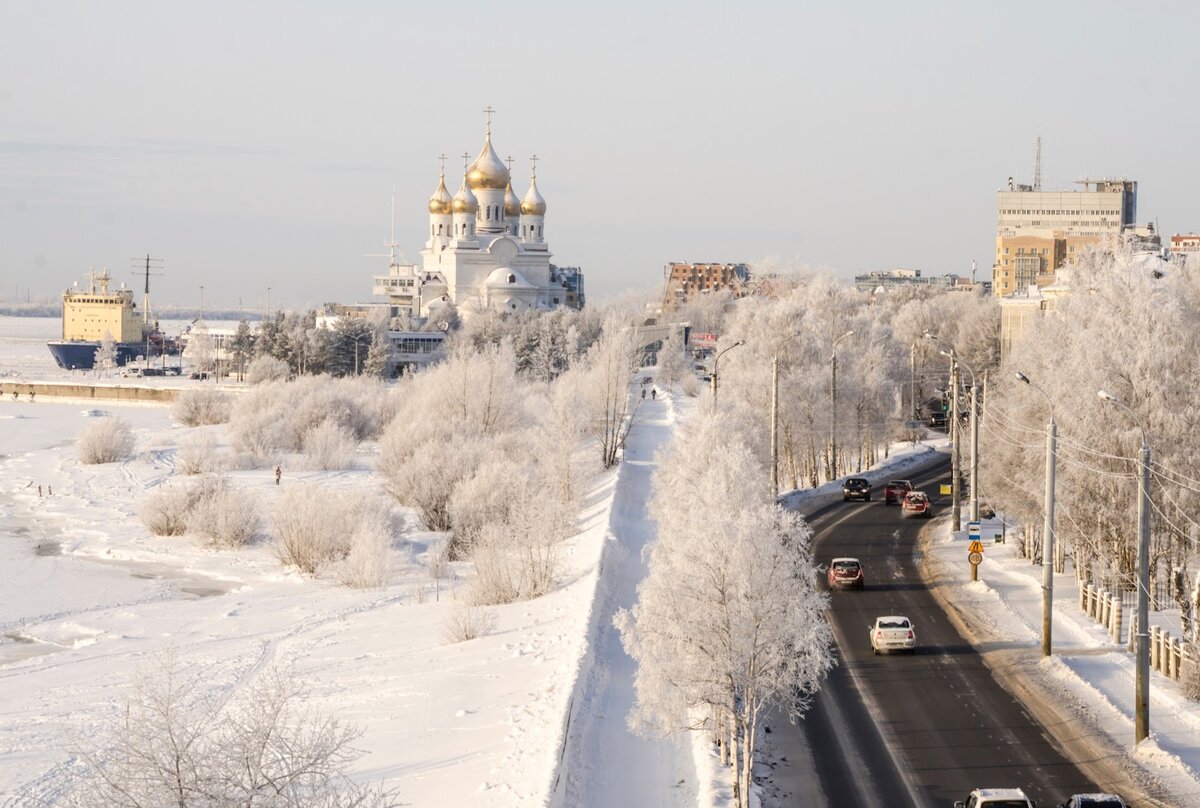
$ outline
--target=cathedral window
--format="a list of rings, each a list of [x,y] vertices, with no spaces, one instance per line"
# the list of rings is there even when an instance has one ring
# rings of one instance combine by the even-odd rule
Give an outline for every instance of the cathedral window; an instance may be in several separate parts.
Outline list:
[[[491,217],[491,213],[492,209],[491,206],[487,206],[486,209],[486,217],[490,222]]]
[[[508,283],[511,284],[515,284],[516,282],[516,278],[515,274],[509,274],[508,277]]]

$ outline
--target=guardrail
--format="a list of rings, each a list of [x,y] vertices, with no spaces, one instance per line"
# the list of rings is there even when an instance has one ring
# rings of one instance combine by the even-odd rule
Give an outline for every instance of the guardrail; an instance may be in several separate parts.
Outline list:
[[[1079,588],[1079,608],[1098,623],[1106,628],[1113,642],[1120,642],[1123,628],[1123,608],[1121,596],[1110,592],[1104,589],[1088,584]]]
[[[1105,628],[1114,643],[1121,643],[1123,635],[1123,617],[1124,609],[1121,594],[1088,584],[1079,588],[1079,609]],[[1182,667],[1200,662],[1188,652],[1185,644],[1180,640],[1173,638],[1169,632],[1153,625],[1150,629],[1150,668],[1176,681],[1180,680]],[[1132,653],[1136,637],[1131,630],[1128,637],[1128,648]],[[1136,608],[1131,613],[1136,614]]]

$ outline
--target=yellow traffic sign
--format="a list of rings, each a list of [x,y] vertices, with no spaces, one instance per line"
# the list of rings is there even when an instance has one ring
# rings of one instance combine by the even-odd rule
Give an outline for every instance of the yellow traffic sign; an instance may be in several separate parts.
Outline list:
[[[975,540],[970,543],[969,550],[970,553],[980,553],[984,552],[984,547],[981,541]]]
[[[940,484],[939,491],[941,495],[950,495],[953,493],[952,484]]]

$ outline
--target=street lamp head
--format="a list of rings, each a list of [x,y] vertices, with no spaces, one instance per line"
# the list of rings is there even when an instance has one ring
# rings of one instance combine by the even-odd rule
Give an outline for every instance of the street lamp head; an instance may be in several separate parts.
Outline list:
[[[1118,399],[1110,393],[1104,390],[1098,390],[1097,393],[1099,398],[1103,400],[1113,402],[1120,403]]]
[[[953,354],[945,350],[939,350],[939,354],[948,357],[952,359],[954,358]]]
[[[1030,379],[1026,375],[1019,371],[1013,373],[1017,379],[1022,382],[1026,384],[1031,384]]]

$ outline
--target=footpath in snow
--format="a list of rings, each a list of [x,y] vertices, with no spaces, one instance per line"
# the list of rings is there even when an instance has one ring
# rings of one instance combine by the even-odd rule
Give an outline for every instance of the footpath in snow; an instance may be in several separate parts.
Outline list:
[[[688,806],[696,804],[695,777],[691,745],[680,739],[648,740],[632,734],[626,722],[633,705],[636,664],[626,653],[612,621],[617,610],[634,605],[638,585],[647,573],[642,551],[653,538],[655,528],[647,513],[657,452],[670,441],[678,413],[671,395],[642,403],[627,442],[616,487],[609,535],[606,539],[589,627],[590,649],[582,664],[571,707],[563,759],[551,805],[605,808],[612,806]]]

